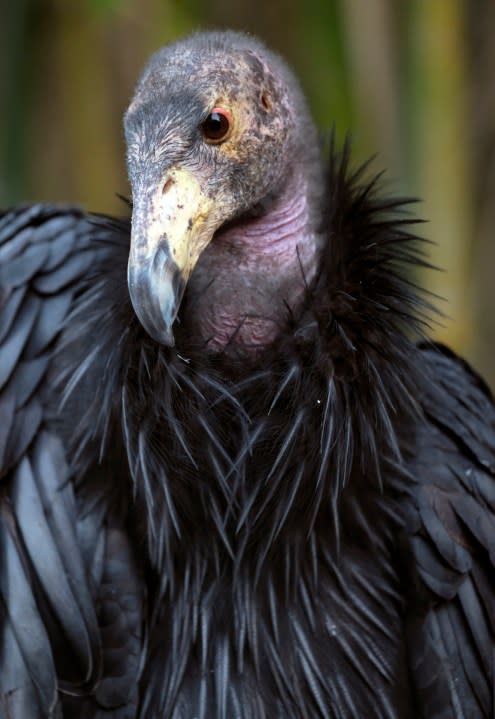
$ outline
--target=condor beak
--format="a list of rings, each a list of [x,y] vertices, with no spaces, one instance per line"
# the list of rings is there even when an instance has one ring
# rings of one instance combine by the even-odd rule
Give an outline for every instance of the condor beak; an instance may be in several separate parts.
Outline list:
[[[187,282],[202,252],[208,244],[218,224],[214,217],[214,202],[206,193],[193,173],[181,168],[172,168],[159,186],[133,196],[133,209],[130,254],[128,264],[128,283],[131,300],[137,316],[148,334],[161,344],[173,347],[174,341],[172,327],[177,315]]]

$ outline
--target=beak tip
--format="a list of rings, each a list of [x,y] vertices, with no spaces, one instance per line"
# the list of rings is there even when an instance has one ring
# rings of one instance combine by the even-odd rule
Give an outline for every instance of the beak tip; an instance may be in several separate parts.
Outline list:
[[[156,339],[163,345],[167,347],[171,348],[175,346],[175,341],[174,334],[171,328],[166,328],[168,329],[163,330],[160,337]]]
[[[136,315],[145,330],[153,340],[166,347],[174,347],[175,343],[173,328],[185,287],[185,282],[182,278],[176,265],[164,253],[158,253],[149,259],[144,265],[136,263],[130,258],[128,268],[128,283],[130,298]]]
[[[136,314],[142,327],[152,340],[165,347],[171,348],[175,346],[175,339],[172,325],[165,321],[161,317],[161,321],[153,321],[153,319],[150,315],[142,313],[141,308],[139,308],[137,312],[135,307]]]

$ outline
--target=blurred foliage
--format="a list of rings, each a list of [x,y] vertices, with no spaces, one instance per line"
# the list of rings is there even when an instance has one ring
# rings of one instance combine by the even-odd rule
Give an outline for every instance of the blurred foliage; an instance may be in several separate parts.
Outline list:
[[[0,96],[4,104],[0,117],[0,205],[37,200],[74,202],[98,211],[123,212],[115,193],[127,193],[121,118],[143,63],[154,49],[195,29],[231,27],[254,33],[286,57],[300,77],[319,127],[335,127],[339,139],[351,133],[357,164],[377,152],[376,169],[387,168],[387,189],[425,198],[417,212],[430,220],[420,231],[435,241],[432,261],[447,272],[429,273],[425,280],[432,291],[447,300],[439,304],[448,317],[435,334],[469,356],[495,386],[495,330],[493,269],[495,256],[495,3],[484,0],[297,0],[245,0],[235,3],[227,0],[35,0],[17,0],[3,10],[0,31]]]

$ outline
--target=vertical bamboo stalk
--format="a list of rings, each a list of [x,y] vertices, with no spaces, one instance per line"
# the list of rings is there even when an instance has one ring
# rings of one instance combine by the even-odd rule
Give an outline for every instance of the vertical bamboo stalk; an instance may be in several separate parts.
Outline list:
[[[475,339],[475,365],[495,390],[495,314],[493,310],[495,303],[495,285],[493,279],[493,269],[495,265],[495,41],[495,3],[483,3],[481,7],[474,3],[469,7],[470,21],[470,57],[469,96],[471,112],[470,120],[473,137],[475,204],[473,273],[476,281],[473,285],[474,307],[477,331]]]
[[[75,163],[73,178],[77,198],[90,208],[101,211],[115,209],[115,193],[119,188],[119,169],[122,150],[121,135],[121,120],[114,112],[110,88],[112,81],[104,55],[103,35],[92,13],[78,11],[77,6],[61,11],[61,21],[56,38],[59,62],[59,78],[62,109],[66,126],[68,149]]]
[[[350,71],[350,78],[356,128],[354,132],[357,153],[364,159],[371,153],[378,152],[380,164],[386,167],[394,181],[403,178],[402,145],[400,109],[399,74],[399,61],[395,20],[394,3],[389,0],[341,0]]]
[[[427,235],[437,243],[432,250],[433,263],[443,269],[443,273],[429,273],[428,280],[433,291],[448,301],[441,307],[454,322],[447,321],[436,333],[439,339],[462,351],[469,349],[473,334],[473,318],[469,272],[470,259],[469,244],[472,233],[472,206],[469,139],[467,132],[466,63],[466,40],[464,30],[464,12],[462,0],[416,0],[411,6],[411,45],[414,68],[414,93],[409,106],[414,130],[413,161],[420,196],[425,198],[421,213],[431,222],[426,227]]]
[[[29,94],[26,87],[26,78],[28,74],[29,64],[34,58],[29,57],[27,36],[28,3],[24,0],[20,0],[8,7],[4,7],[1,14],[0,41],[0,94],[2,109],[0,115],[0,206],[6,206],[21,200],[24,189],[26,157],[23,144],[25,125],[25,117],[28,110]]]
[[[349,88],[348,66],[346,61],[345,40],[342,31],[342,20],[339,0],[308,0],[303,4],[299,4],[297,12],[297,38],[291,48],[291,56],[295,62],[295,68],[300,76],[304,90],[307,94],[311,110],[318,125],[324,132],[334,127],[340,139],[346,136],[352,123],[352,109]]]

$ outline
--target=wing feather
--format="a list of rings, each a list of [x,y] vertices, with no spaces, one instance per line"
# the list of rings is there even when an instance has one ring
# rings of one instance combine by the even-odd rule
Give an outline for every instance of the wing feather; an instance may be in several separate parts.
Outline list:
[[[125,226],[102,217],[89,217],[77,210],[38,205],[9,211],[0,216],[0,715],[15,719],[73,716],[122,718],[135,716],[137,701],[137,682],[142,641],[143,584],[125,526],[126,513],[116,501],[110,465],[96,471],[97,481],[82,476],[76,482],[62,441],[71,433],[70,416],[64,416],[64,436],[58,436],[57,407],[61,397],[54,396],[56,362],[84,364],[87,349],[77,346],[80,356],[60,359],[59,337],[76,309],[81,290],[93,271],[102,271],[114,233],[126,231]]]
[[[456,717],[492,717],[494,710],[493,688],[495,679],[495,408],[490,392],[482,381],[465,363],[444,347],[429,345],[423,348],[423,355],[431,381],[422,397],[427,422],[419,429],[412,467],[417,483],[413,491],[417,514],[410,527],[416,569],[426,592],[424,622],[415,635],[411,637],[412,665],[418,665],[423,643],[429,642],[438,663],[437,672],[448,688],[442,708],[426,716],[438,717],[449,711]],[[434,692],[431,686],[422,690],[425,706]]]
[[[43,712],[42,716],[50,716],[57,702],[56,677],[49,640],[34,597],[25,565],[22,561],[22,553],[19,549],[19,539],[16,535],[15,519],[4,505],[0,515],[1,556],[0,593],[5,616],[4,625],[5,629],[2,633],[2,677],[10,662],[17,661],[15,675],[11,666],[8,692],[15,692],[20,687],[23,692],[29,687],[36,695],[36,703]],[[26,712],[23,716],[31,716],[31,712]]]

